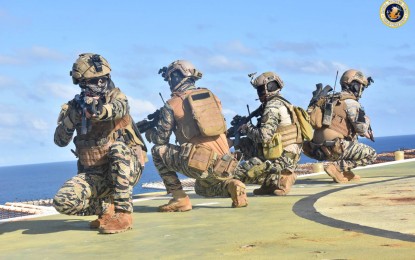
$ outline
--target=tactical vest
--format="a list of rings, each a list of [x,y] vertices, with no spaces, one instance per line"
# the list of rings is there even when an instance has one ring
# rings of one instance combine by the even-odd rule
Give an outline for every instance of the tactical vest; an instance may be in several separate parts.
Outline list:
[[[179,144],[187,143],[191,143],[195,145],[200,144],[209,147],[219,155],[222,155],[229,152],[229,148],[225,133],[226,129],[221,112],[220,101],[212,94],[215,101],[217,102],[210,102],[204,105],[203,108],[206,112],[204,114],[204,120],[197,121],[195,115],[199,114],[192,106],[189,100],[189,95],[195,95],[207,93],[207,89],[193,89],[183,92],[176,92],[172,94],[172,98],[167,101],[173,111],[176,124],[174,131],[176,137]],[[209,129],[216,129],[213,131],[201,131],[202,128]],[[209,132],[211,136],[207,136],[206,134],[202,134],[202,132],[208,133]]]
[[[297,143],[298,144],[302,143],[303,139],[302,138],[302,134],[300,123],[294,110],[294,106],[286,100],[281,97],[276,97],[284,104],[288,110],[290,114],[292,121],[293,121],[291,125],[287,125],[283,126],[279,125],[277,128],[277,132],[281,134],[282,138],[281,140],[282,142],[283,147],[285,147],[291,144]]]
[[[287,109],[290,115],[291,121],[292,119],[292,124],[286,125],[279,125],[276,130],[276,132],[269,143],[265,143],[261,144],[262,148],[258,150],[263,152],[263,156],[268,160],[272,160],[276,159],[282,155],[284,148],[292,144],[298,144],[302,143],[303,139],[302,134],[300,123],[294,110],[294,106],[286,100],[281,97],[277,96],[278,100],[280,100]]]
[[[352,138],[355,134],[354,129],[351,124],[350,120],[347,117],[347,111],[346,102],[343,100],[350,99],[357,100],[355,96],[349,93],[342,92],[333,96],[333,111],[331,123],[329,126],[323,126],[321,122],[323,121],[324,107],[327,100],[331,96],[326,96],[321,98],[317,102],[315,106],[310,112],[310,116],[312,119],[314,129],[328,128],[333,130],[342,135],[346,137]]]
[[[119,119],[104,121],[91,121],[91,126],[88,130],[87,134],[81,135],[81,125],[76,128],[78,134],[74,139],[74,143],[76,147],[76,152],[82,165],[89,167],[92,166],[99,166],[108,162],[108,153],[111,145],[118,140],[125,142],[130,147],[140,146],[143,149],[144,144],[134,131],[132,123],[132,118],[128,112],[126,115]],[[121,92],[118,88],[113,88],[105,97],[105,103],[109,103],[115,99]],[[142,166],[147,159],[146,154],[140,152],[139,159]]]

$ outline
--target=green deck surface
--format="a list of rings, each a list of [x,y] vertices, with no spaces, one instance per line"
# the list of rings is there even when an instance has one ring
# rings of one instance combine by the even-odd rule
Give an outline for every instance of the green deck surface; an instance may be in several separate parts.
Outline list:
[[[89,221],[95,217],[83,217],[55,215],[22,221],[0,224],[0,259],[201,259],[415,259],[415,161],[398,164],[357,170],[362,179],[359,183],[349,184],[334,184],[326,174],[299,179],[288,197],[256,197],[252,195],[252,186],[249,191],[249,204],[248,208],[232,209],[230,198],[203,198],[189,192],[194,207],[192,211],[181,213],[157,213],[157,206],[166,203],[170,197],[156,194],[151,197],[143,197],[134,203],[134,229],[127,232],[113,235],[100,235],[97,231],[89,229]]]

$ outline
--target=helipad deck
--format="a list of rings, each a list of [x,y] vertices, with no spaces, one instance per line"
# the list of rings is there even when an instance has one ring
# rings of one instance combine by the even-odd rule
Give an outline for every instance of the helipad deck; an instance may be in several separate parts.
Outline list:
[[[232,209],[230,198],[202,198],[190,192],[194,210],[182,213],[157,213],[157,206],[167,202],[169,197],[156,193],[139,197],[134,204],[134,229],[124,233],[112,235],[99,235],[97,231],[90,230],[87,223],[95,217],[81,217],[57,215],[0,224],[0,259],[115,259],[279,259],[415,259],[415,160],[404,160],[407,162],[362,169],[355,171],[363,177],[359,183],[351,184],[334,184],[326,174],[305,177],[298,180],[288,197],[254,197],[250,186],[248,208]]]

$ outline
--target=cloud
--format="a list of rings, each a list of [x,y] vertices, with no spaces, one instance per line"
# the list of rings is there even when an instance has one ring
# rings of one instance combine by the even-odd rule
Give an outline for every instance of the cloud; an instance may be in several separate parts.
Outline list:
[[[415,69],[412,69],[405,66],[385,66],[383,67],[375,67],[370,70],[371,75],[373,75],[375,80],[378,78],[388,79],[392,77],[396,77],[401,80],[405,78],[407,79],[409,78],[413,78],[415,74]]]
[[[40,61],[64,61],[68,60],[68,57],[64,55],[59,52],[52,49],[40,46],[33,46],[26,49],[20,49],[16,51],[10,55],[0,55],[0,65],[23,65],[36,63]]]
[[[50,82],[45,82],[40,84],[40,91],[44,94],[52,95],[54,97],[64,100],[69,100],[73,99],[76,94],[79,94],[80,90],[79,87],[72,84],[65,84],[54,82],[48,83]]]
[[[317,53],[317,51],[320,47],[318,43],[308,42],[276,42],[269,47],[270,50],[275,51],[275,50],[283,52],[291,52],[295,53],[299,55],[312,54]]]
[[[226,42],[228,43],[218,45],[217,48],[218,48],[227,52],[239,54],[248,55],[253,55],[256,53],[254,49],[249,48],[242,43],[241,41],[235,40],[234,41]]]
[[[404,61],[405,62],[413,62],[415,59],[415,55],[413,52],[412,54],[402,55],[397,55],[393,58],[397,61],[400,62]]]
[[[154,112],[158,107],[157,107],[149,101],[140,99],[137,99],[130,96],[127,96],[130,108],[130,113],[133,118],[133,119],[138,120],[142,118],[143,118],[149,114]]]
[[[17,126],[19,122],[18,116],[16,112],[10,112],[10,108],[3,106],[2,113],[0,113],[0,126],[1,128],[13,126]]]
[[[15,86],[19,85],[17,80],[13,78],[5,76],[0,75],[0,89],[5,88],[3,89],[11,88]]]
[[[29,121],[31,126],[35,129],[34,130],[42,131],[47,131],[49,129],[49,125],[42,119],[36,118],[38,119],[34,118]]]
[[[222,109],[222,113],[223,113],[225,117],[233,116],[237,114],[237,112],[231,109],[224,108]]]
[[[324,74],[339,70],[340,72],[348,69],[348,66],[339,62],[333,61],[303,61],[295,60],[289,59],[291,60],[279,60],[275,65],[279,70],[297,73],[301,72],[307,74]]]
[[[16,65],[23,64],[23,61],[19,59],[16,57],[8,56],[4,55],[0,55],[0,65]]]
[[[325,50],[335,48],[335,49],[340,48],[344,48],[346,44],[342,43],[325,43],[323,44],[315,42],[295,42],[283,41],[279,41],[274,43],[273,43],[266,49],[273,51],[286,52],[290,52],[294,53],[298,55],[309,55],[318,53],[321,50]]]
[[[246,71],[251,71],[253,66],[251,64],[241,60],[240,55],[237,55],[235,58],[230,52],[225,50],[230,48],[230,44],[222,44],[218,45],[213,49],[202,47],[191,46],[186,48],[183,55],[185,57],[189,57],[190,61],[198,68],[202,70],[202,72],[220,73]],[[243,45],[240,45],[241,50],[237,50],[237,52],[243,51]],[[248,49],[244,50],[248,52]],[[199,65],[203,65],[203,67]]]
[[[229,58],[223,55],[216,55],[214,56],[209,57],[205,60],[207,67],[208,71],[213,72],[222,72],[241,71],[245,71],[243,72],[249,71],[253,67],[252,66],[240,60],[232,59]]]
[[[65,60],[68,58],[67,57],[60,53],[52,49],[40,46],[33,46],[33,47],[21,51],[22,53],[21,52],[22,57],[28,57],[35,60],[53,60],[58,61]]]

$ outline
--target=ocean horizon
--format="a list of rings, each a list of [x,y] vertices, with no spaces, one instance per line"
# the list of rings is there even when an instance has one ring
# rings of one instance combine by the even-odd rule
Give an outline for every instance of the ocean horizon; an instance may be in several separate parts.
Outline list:
[[[72,161],[32,164],[8,166],[0,166],[0,205],[9,202],[14,202],[47,199],[53,198],[55,194],[65,181],[69,179],[75,175],[77,171],[76,160]],[[374,143],[367,139],[360,139],[359,141],[375,148],[378,153],[407,149],[415,149],[415,135],[404,135],[400,136],[377,137]],[[153,189],[147,189],[141,187],[143,183],[161,181],[161,179],[157,172],[150,155],[149,161],[146,165],[141,179],[134,189],[133,193],[136,194],[153,191]],[[299,163],[311,163],[316,161],[303,155]],[[179,174],[179,178],[187,178],[186,176]]]

